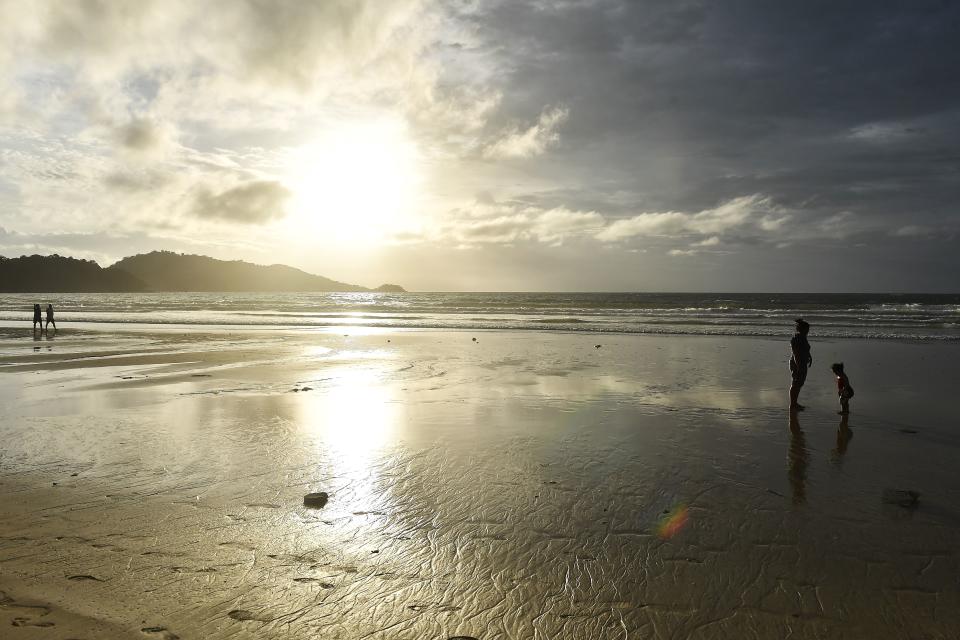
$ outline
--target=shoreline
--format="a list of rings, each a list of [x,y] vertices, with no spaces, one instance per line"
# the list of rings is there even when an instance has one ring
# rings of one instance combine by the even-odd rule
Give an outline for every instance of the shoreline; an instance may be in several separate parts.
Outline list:
[[[788,340],[794,334],[787,328],[779,332],[761,333],[713,331],[647,331],[583,328],[541,326],[517,327],[439,325],[408,326],[383,325],[365,323],[317,325],[263,324],[154,323],[119,321],[115,322],[62,322],[64,328],[54,331],[69,330],[85,333],[177,333],[220,334],[232,332],[242,332],[343,334],[346,330],[354,335],[414,332],[468,332],[538,334],[560,334],[603,337],[630,336],[646,337],[709,338]],[[822,342],[842,340],[870,342],[886,342],[941,345],[960,344],[960,336],[906,336],[879,334],[875,335],[861,334],[852,335],[820,333],[814,337]],[[38,340],[44,340],[46,330],[34,332],[29,328],[24,329],[25,322],[0,320],[0,339],[35,335]]]

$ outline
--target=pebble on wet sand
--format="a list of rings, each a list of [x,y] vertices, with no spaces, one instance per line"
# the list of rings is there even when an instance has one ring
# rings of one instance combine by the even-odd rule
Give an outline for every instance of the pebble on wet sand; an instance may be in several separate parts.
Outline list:
[[[315,493],[310,493],[304,496],[303,502],[304,506],[315,508],[321,508],[326,505],[329,497],[326,492],[319,492]]]
[[[234,609],[236,610],[231,610],[228,614],[229,617],[235,620],[242,621],[255,620],[256,616],[251,612],[246,610],[238,609]]]

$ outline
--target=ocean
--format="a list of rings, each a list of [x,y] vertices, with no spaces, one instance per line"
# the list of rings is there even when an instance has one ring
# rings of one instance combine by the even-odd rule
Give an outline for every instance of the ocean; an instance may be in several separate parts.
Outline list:
[[[811,334],[821,337],[924,340],[960,340],[960,294],[807,294],[597,293],[126,293],[122,294],[58,293],[54,294],[0,294],[0,320],[6,325],[19,322],[31,325],[33,303],[52,303],[61,329],[73,323],[160,325],[201,325],[213,327],[362,327],[452,329],[491,329],[611,333],[767,336],[791,335],[795,318],[802,317],[812,324]]]

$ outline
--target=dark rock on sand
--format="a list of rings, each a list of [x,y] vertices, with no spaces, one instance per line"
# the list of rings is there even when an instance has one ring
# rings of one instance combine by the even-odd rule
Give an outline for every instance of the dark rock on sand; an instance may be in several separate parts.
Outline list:
[[[10,624],[15,627],[25,627],[30,626],[44,628],[55,626],[55,623],[47,621],[35,622],[29,617],[14,617]]]
[[[256,616],[251,612],[246,610],[238,609],[234,609],[236,610],[231,610],[228,614],[229,617],[235,620],[242,621],[255,620]]]
[[[150,627],[145,627],[141,628],[141,633],[152,635],[160,635],[163,640],[179,640],[179,636],[169,631],[166,627],[158,626],[154,626]]]
[[[304,506],[315,508],[321,508],[326,505],[329,497],[326,492],[319,492],[315,493],[312,493],[305,495],[303,500]]]

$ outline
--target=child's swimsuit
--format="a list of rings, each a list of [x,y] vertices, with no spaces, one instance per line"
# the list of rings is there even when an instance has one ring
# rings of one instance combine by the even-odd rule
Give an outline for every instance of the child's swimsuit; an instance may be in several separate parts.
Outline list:
[[[854,393],[853,389],[850,385],[846,375],[837,376],[838,395],[842,398],[849,398],[853,397]]]

